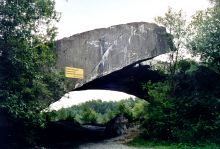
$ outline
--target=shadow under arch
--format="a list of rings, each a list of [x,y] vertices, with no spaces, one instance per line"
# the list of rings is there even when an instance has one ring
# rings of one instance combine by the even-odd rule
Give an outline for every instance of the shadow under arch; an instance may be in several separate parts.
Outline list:
[[[74,89],[73,91],[85,90],[92,89],[107,90],[118,91],[133,95],[139,98],[143,99],[147,97],[147,91],[143,89],[143,84],[148,82],[150,79],[152,82],[156,82],[164,79],[166,77],[162,75],[157,71],[151,69],[151,66],[142,64],[143,60],[138,62],[134,63],[114,72],[91,81],[78,88]]]

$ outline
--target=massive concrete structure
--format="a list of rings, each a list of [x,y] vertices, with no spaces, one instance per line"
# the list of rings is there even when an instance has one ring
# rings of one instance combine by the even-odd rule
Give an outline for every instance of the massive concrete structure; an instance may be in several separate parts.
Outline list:
[[[158,78],[157,74],[155,74],[145,66],[141,66],[141,62],[151,59],[154,57],[167,52],[169,48],[167,34],[165,28],[158,26],[155,24],[143,22],[136,23],[132,23],[113,26],[106,28],[98,29],[74,35],[57,41],[56,46],[56,52],[58,57],[57,62],[57,67],[63,70],[67,66],[80,68],[84,69],[84,80],[74,79],[69,79],[70,89],[106,89],[123,91],[129,93],[138,95],[133,87],[138,86],[140,82]],[[147,76],[152,73],[151,77]]]

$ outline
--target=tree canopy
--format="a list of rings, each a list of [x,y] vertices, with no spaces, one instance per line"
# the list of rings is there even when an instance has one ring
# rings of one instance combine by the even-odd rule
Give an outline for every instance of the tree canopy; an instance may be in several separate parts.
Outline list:
[[[192,50],[193,52],[198,54],[201,55],[202,60],[211,67],[213,67],[216,71],[220,72],[220,21],[220,9],[219,4],[220,6],[220,1],[218,0],[211,0],[213,6],[204,11],[200,11],[195,14],[193,18],[193,20],[190,26],[191,28],[190,41],[189,46]]]
[[[219,90],[220,84],[220,6],[220,0],[212,0],[212,6],[206,10],[197,12],[192,19],[192,21],[187,28],[183,32],[187,33],[187,38],[182,34],[175,34],[180,31],[179,28],[184,23],[180,23],[178,13],[170,13],[173,11],[169,10],[164,17],[158,17],[158,21],[164,25],[173,35],[173,37],[178,39],[178,35],[180,35],[179,39],[183,38],[188,48],[196,54],[201,55],[201,60],[199,63],[188,60],[177,60],[170,66],[175,65],[175,73],[167,73],[168,78],[160,82],[154,83],[149,82],[143,87],[147,89],[149,97],[148,96],[149,105],[147,110],[148,116],[144,124],[145,129],[144,137],[157,140],[158,139],[184,143],[185,142],[190,143],[213,142],[219,144],[220,140],[219,134],[220,130],[220,104],[219,100],[220,94]],[[180,25],[175,25],[177,21]],[[176,44],[176,48],[178,49],[178,44]]]
[[[55,55],[53,50],[54,46],[54,41],[56,33],[55,23],[59,20],[59,16],[55,9],[55,4],[54,0],[2,0],[0,3],[0,73],[0,92],[1,106],[8,110],[13,116],[27,119],[31,119],[39,113],[48,104],[52,101],[58,100],[63,93],[64,87],[62,83],[62,76],[55,70]]]

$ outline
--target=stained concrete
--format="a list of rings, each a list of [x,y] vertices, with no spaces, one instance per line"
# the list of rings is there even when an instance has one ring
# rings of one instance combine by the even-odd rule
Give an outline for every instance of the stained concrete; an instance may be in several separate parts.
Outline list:
[[[57,63],[57,67],[63,71],[65,66],[80,68],[84,69],[84,80],[76,79],[68,79],[70,86],[70,91],[83,86],[90,82],[109,75],[112,73],[117,72],[130,65],[138,64],[139,61],[147,60],[164,53],[168,52],[169,48],[167,34],[165,28],[152,23],[140,22],[136,22],[134,23],[124,24],[113,26],[106,28],[98,29],[74,35],[70,37],[61,39],[56,42]],[[127,78],[120,78],[123,79],[129,79]],[[118,90],[117,88],[113,90]]]

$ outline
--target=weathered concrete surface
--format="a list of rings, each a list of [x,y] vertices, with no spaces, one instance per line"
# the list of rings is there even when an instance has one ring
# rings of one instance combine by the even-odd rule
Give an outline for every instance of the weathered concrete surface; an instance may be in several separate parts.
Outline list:
[[[85,74],[83,80],[74,79],[70,79],[72,89],[77,88],[95,79],[106,75],[119,70],[138,61],[146,60],[167,52],[169,48],[168,44],[167,35],[165,28],[157,26],[158,25],[154,24],[143,22],[136,23],[132,23],[113,26],[108,28],[98,29],[74,35],[68,38],[64,38],[57,41],[56,46],[56,51],[58,58],[57,63],[57,67],[63,70],[65,66],[75,67],[84,69]]]

